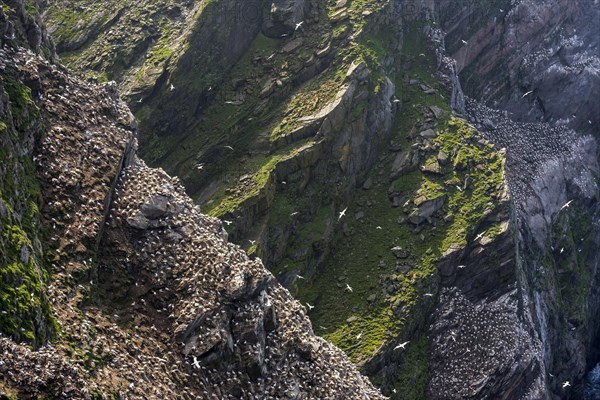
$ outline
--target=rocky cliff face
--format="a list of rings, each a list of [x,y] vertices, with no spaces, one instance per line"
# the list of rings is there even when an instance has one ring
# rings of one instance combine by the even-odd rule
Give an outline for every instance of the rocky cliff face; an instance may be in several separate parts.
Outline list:
[[[590,33],[596,7],[584,16],[585,2],[556,2],[553,7],[526,0],[483,7],[474,3],[386,1],[244,1],[150,2],[135,3],[52,2],[46,16],[64,61],[80,75],[100,81],[114,78],[140,122],[141,155],[152,166],[162,166],[182,181],[150,167],[136,157],[135,125],[112,83],[101,89],[75,80],[21,50],[6,56],[20,83],[32,84],[47,135],[35,153],[45,205],[41,215],[53,237],[43,243],[52,263],[49,297],[64,338],[38,352],[4,339],[10,365],[20,370],[47,359],[66,376],[57,387],[69,396],[89,396],[246,398],[377,398],[381,396],[354,368],[352,361],[390,398],[467,398],[544,399],[581,397],[583,376],[598,360],[597,281],[599,233],[596,141],[585,133],[597,133],[590,97],[580,96],[567,106],[560,95],[583,87],[590,96],[598,90],[596,38]],[[28,374],[18,377],[4,372],[4,382],[18,394],[47,392],[53,370],[43,370],[41,384]],[[77,101],[57,92],[68,88]],[[130,373],[137,368],[144,371],[142,380]],[[252,257],[227,242],[230,237]],[[297,303],[280,283],[305,305]]]
[[[584,133],[597,132],[598,120],[598,106],[588,100],[599,97],[600,79],[600,61],[598,53],[599,39],[597,33],[600,6],[595,1],[556,1],[540,2],[524,0],[520,1],[493,1],[486,7],[480,7],[472,2],[464,1],[440,1],[436,9],[441,27],[447,34],[445,39],[448,52],[457,62],[462,81],[467,93],[488,105],[509,112],[513,120],[528,122],[544,121],[567,126]]]
[[[539,377],[546,387],[536,396],[548,398],[583,398],[583,377],[597,362],[597,339],[598,325],[596,309],[598,302],[596,293],[598,262],[598,190],[597,183],[598,153],[596,141],[565,128],[570,127],[584,133],[598,135],[597,102],[591,100],[598,89],[598,37],[595,33],[599,12],[596,4],[584,2],[557,2],[552,5],[522,1],[505,4],[501,2],[486,10],[462,4],[440,2],[437,9],[442,27],[446,32],[445,46],[457,61],[466,91],[478,100],[504,110],[499,112],[478,105],[476,101],[468,101],[467,113],[491,141],[507,148],[507,173],[516,210],[516,239],[518,282],[522,292],[523,315],[540,342],[538,356],[540,368]],[[519,123],[515,121],[547,121],[551,124]],[[562,386],[568,380],[573,386]]]

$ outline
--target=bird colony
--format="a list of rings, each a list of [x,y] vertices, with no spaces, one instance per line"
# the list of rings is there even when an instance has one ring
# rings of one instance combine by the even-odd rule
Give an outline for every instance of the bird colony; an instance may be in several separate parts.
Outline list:
[[[532,340],[515,311],[517,307],[516,289],[511,290],[492,302],[474,301],[468,298],[456,288],[445,288],[442,292],[434,323],[431,327],[432,343],[431,356],[431,366],[435,372],[432,376],[429,388],[432,398],[466,398],[479,397],[483,388],[499,377],[512,376],[509,372],[518,365],[527,365],[537,368],[540,364],[535,350],[539,350],[540,345],[538,340],[532,347]],[[512,393],[514,382],[503,382],[506,392]],[[525,374],[521,384],[525,389],[530,383]]]
[[[512,121],[507,113],[487,107],[472,99],[466,98],[468,119],[477,126],[484,136],[494,144],[507,150],[506,157],[507,179],[516,205],[519,209],[531,194],[531,183],[540,177],[544,165],[555,160],[574,158],[579,156],[575,144],[582,140],[573,130],[565,126],[555,126],[545,123],[524,123]]]
[[[7,388],[17,387],[21,396],[37,396],[49,392],[57,398],[94,398],[111,395],[126,399],[182,398],[187,399],[384,399],[340,350],[314,334],[305,310],[273,277],[258,260],[250,260],[242,249],[228,242],[221,221],[202,215],[178,181],[158,169],[151,169],[135,157],[135,121],[112,84],[99,87],[71,79],[65,73],[26,50],[9,51],[1,54],[4,67],[18,72],[18,79],[34,85],[33,95],[46,129],[34,155],[44,195],[43,217],[50,236],[46,249],[51,256],[49,298],[62,330],[55,341],[37,350],[0,335],[0,371]]]

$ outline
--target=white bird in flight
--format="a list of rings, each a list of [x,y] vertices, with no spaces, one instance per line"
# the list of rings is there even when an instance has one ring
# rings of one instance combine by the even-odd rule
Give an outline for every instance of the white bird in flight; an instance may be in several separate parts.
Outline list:
[[[339,215],[338,220],[339,220],[344,216],[345,216],[346,211],[348,207],[347,207],[339,213]]]
[[[466,45],[467,43],[468,45],[468,42],[464,40],[461,40],[462,43]]]
[[[405,342],[400,344],[395,347],[394,350],[401,349],[399,348],[404,349],[405,349],[405,346],[411,341],[407,341]]]
[[[562,387],[563,389],[572,385],[571,384],[569,381],[565,381],[562,385]]]
[[[459,265],[458,268],[461,269],[466,268],[466,265]]]
[[[307,302],[306,304],[309,310],[310,310],[314,309],[314,305],[313,307],[310,303]]]
[[[170,91],[174,91],[175,89],[174,85],[172,83],[170,86]]]
[[[224,220],[223,222],[228,225],[228,226],[232,224],[232,221]]]
[[[351,286],[347,283],[346,285],[346,289],[350,292],[353,292],[353,290]]]
[[[523,98],[527,96],[533,92],[533,90],[527,92],[521,97]]]
[[[295,27],[295,31],[296,31],[303,25],[304,21],[300,21],[302,22],[297,23]]]
[[[560,210],[562,210],[569,207],[573,200],[570,200],[562,206]]]

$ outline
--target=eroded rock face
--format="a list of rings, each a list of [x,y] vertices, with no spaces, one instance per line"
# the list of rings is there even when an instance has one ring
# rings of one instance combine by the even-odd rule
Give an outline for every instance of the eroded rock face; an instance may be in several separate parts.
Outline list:
[[[28,2],[21,0],[7,0],[2,2],[4,6],[0,11],[0,45],[9,45],[13,46],[17,44],[30,49],[37,53],[45,52],[46,57],[51,59],[55,56],[54,51],[54,46],[50,39],[38,12],[45,5],[44,1],[36,0],[32,0]]]
[[[587,368],[593,367],[597,354],[598,320],[595,312],[589,313],[590,308],[596,309],[599,299],[593,288],[597,285],[599,236],[598,186],[594,177],[598,168],[598,152],[596,140],[590,136],[582,136],[564,126],[541,123],[519,123],[507,118],[507,113],[485,107],[467,98],[467,114],[491,142],[506,148],[507,166],[507,180],[514,203],[516,238],[515,236],[517,282],[524,304],[532,304],[518,313],[525,329],[534,329],[540,342],[537,346],[535,377],[529,373],[535,391],[528,393],[526,398],[535,398],[537,392],[541,396],[556,396],[560,398],[581,398],[583,385],[563,388],[562,382],[582,382]],[[585,279],[573,278],[572,274],[585,275]],[[592,304],[589,308],[581,304]]]
[[[444,289],[431,331],[433,338],[430,362],[434,372],[429,387],[429,398],[480,398],[491,397],[539,399],[544,397],[543,382],[539,375],[541,366],[539,341],[529,333],[518,315],[518,291],[514,288],[493,302],[466,298],[458,289]]]

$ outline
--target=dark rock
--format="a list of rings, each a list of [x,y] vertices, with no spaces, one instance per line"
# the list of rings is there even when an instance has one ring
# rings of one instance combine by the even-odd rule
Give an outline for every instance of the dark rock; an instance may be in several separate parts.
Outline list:
[[[167,196],[163,195],[154,195],[150,200],[150,202],[141,206],[140,210],[145,218],[150,219],[157,219],[166,216],[169,212],[171,208],[171,203],[170,205],[171,198]]]
[[[390,180],[394,180],[402,175],[415,169],[419,161],[418,154],[408,151],[410,152],[403,152],[398,154],[394,160],[393,164],[391,169]]]
[[[415,225],[420,225],[424,222],[444,206],[446,200],[446,196],[442,196],[432,200],[427,200],[420,204],[417,209],[410,214],[408,218],[408,221]]]
[[[128,219],[127,221],[130,226],[136,229],[144,230],[149,228],[150,222],[143,214],[139,213],[134,216]]]
[[[391,250],[394,256],[398,259],[404,259],[408,257],[408,252],[403,249],[402,247],[396,246],[391,249]]]

